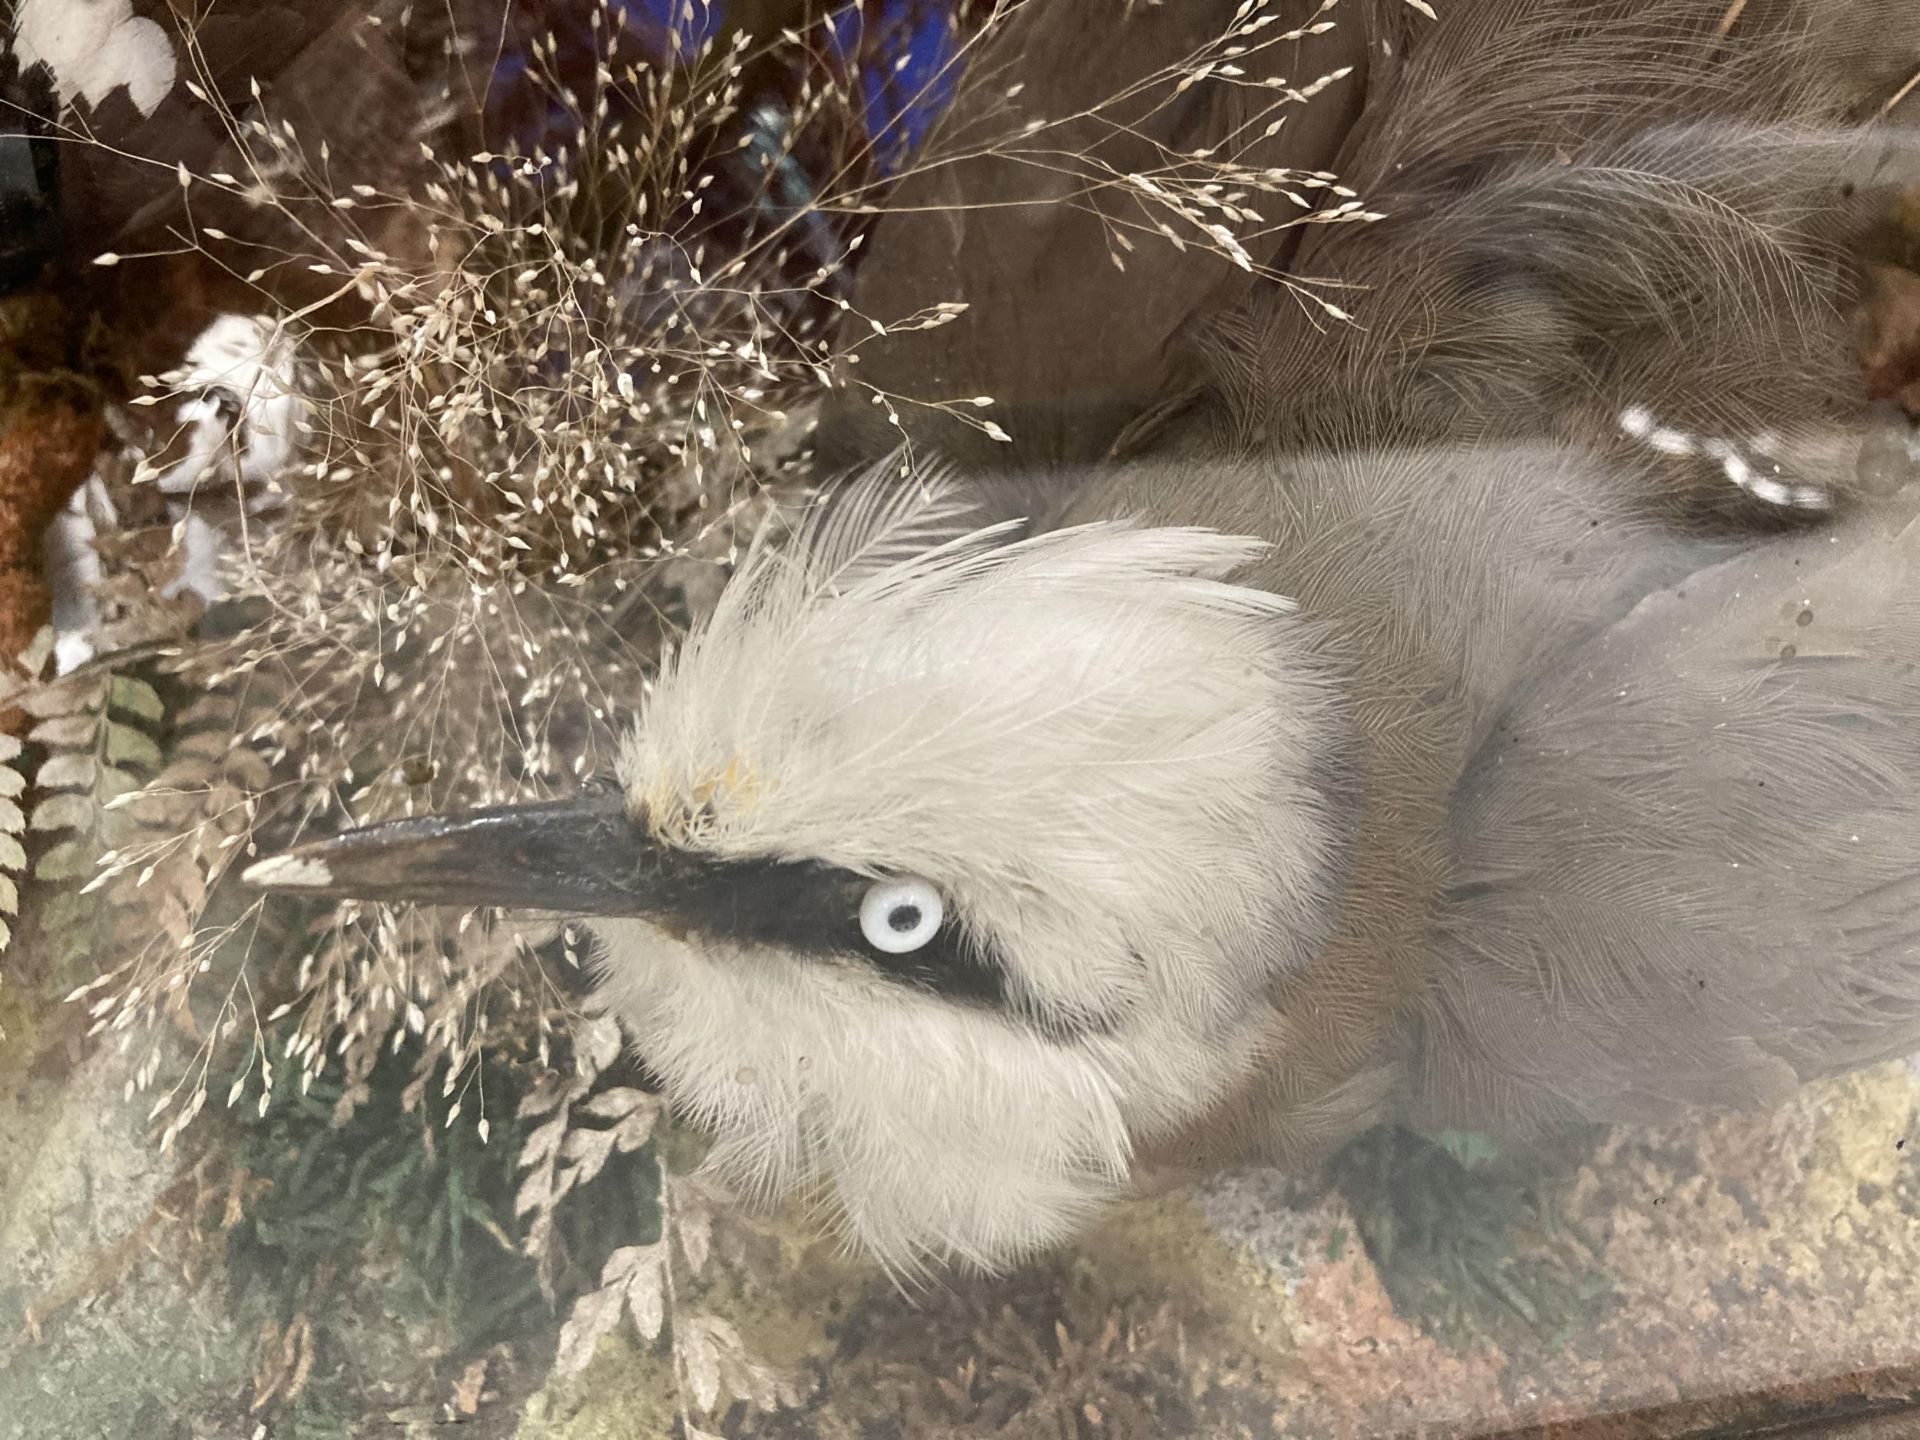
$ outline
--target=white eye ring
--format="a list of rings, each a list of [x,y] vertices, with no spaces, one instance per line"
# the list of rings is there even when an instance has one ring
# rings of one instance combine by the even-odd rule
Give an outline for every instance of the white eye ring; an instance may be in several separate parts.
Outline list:
[[[925,946],[938,931],[944,918],[944,902],[938,889],[926,880],[909,876],[876,881],[869,887],[862,900],[859,919],[863,936],[875,949],[888,954],[908,954]]]

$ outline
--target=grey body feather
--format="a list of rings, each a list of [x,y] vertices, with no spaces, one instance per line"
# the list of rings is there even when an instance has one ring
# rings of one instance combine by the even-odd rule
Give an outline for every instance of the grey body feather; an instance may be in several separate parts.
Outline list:
[[[1412,1068],[1417,1114],[1429,1123],[1479,1123],[1511,1134],[1571,1119],[1656,1120],[1687,1104],[1748,1105],[1777,1099],[1801,1080],[1913,1052],[1920,1040],[1920,604],[1920,510],[1909,497],[1822,530],[1745,551],[1649,595],[1628,616],[1569,653],[1521,695],[1457,787],[1450,817],[1452,861],[1433,927]]]
[[[1239,578],[1296,598],[1315,653],[1339,670],[1354,729],[1360,831],[1337,934],[1310,965],[1278,979],[1266,1063],[1208,1122],[1152,1147],[1166,1161],[1204,1164],[1247,1152],[1302,1164],[1385,1116],[1520,1138],[1571,1122],[1665,1118],[1683,1106],[1763,1104],[1804,1079],[1920,1048],[1920,639],[1910,573],[1920,554],[1914,497],[1866,497],[1853,478],[1864,407],[1844,313],[1854,288],[1850,241],[1883,186],[1920,179],[1920,144],[1911,133],[1857,123],[1871,111],[1865,87],[1920,59],[1920,22],[1906,6],[1754,3],[1724,36],[1719,0],[1463,0],[1421,34],[1395,4],[1347,15],[1368,103],[1330,163],[1385,221],[1309,230],[1282,258],[1295,275],[1333,283],[1356,325],[1331,324],[1280,287],[1250,285],[1107,357],[1123,375],[1159,368],[1161,390],[1122,427],[1070,404],[1026,406],[1008,477],[978,476],[994,510],[1059,524],[1112,515],[1261,536],[1275,548]],[[1014,363],[995,330],[936,332],[943,381],[988,392]],[[911,235],[890,252],[884,224],[874,252],[891,294],[913,270]],[[1116,313],[1140,280],[1103,273],[1087,260]],[[1801,530],[1768,498],[1834,517]]]
[[[1663,1119],[1685,1105],[1761,1104],[1807,1078],[1920,1049],[1920,611],[1911,584],[1920,556],[1920,496],[1859,504],[1834,523],[1758,543],[1690,533],[1647,515],[1658,481],[1571,447],[1534,444],[1260,459],[1241,469],[1145,462],[1105,475],[1082,496],[1087,507],[1260,530],[1276,548],[1241,578],[1293,595],[1319,653],[1340,671],[1358,739],[1361,835],[1337,934],[1309,966],[1276,985],[1273,1058],[1208,1142],[1300,1164],[1386,1114],[1520,1140],[1567,1122]]]

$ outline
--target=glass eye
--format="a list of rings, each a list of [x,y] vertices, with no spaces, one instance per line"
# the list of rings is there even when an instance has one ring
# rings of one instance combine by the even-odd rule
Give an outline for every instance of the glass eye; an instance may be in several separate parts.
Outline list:
[[[865,938],[875,949],[888,954],[904,954],[920,949],[930,941],[939,929],[944,915],[944,904],[938,889],[928,881],[915,877],[899,877],[877,881],[868,888],[860,906],[860,925]]]

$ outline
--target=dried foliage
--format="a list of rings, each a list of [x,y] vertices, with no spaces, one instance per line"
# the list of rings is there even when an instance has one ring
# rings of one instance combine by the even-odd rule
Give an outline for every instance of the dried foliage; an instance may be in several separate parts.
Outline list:
[[[26,854],[22,840],[26,827],[26,818],[20,803],[26,787],[26,775],[21,765],[22,745],[17,736],[0,735],[0,954],[11,945],[15,920],[19,907],[18,878],[26,869]]]
[[[723,1396],[763,1411],[796,1404],[800,1397],[790,1382],[753,1358],[736,1330],[724,1318],[686,1302],[686,1284],[702,1275],[713,1256],[716,1210],[728,1207],[729,1199],[699,1178],[670,1173],[657,1151],[646,1156],[659,1226],[651,1242],[618,1245],[606,1256],[595,1282],[576,1297],[560,1333],[554,1373],[568,1377],[586,1368],[601,1340],[629,1320],[641,1340],[653,1344],[665,1334],[685,1431],[699,1433],[690,1415],[714,1413]],[[553,1079],[523,1097],[517,1119],[539,1122],[522,1143],[519,1154],[525,1175],[514,1201],[515,1217],[527,1216],[526,1249],[537,1261],[541,1286],[551,1296],[560,1246],[555,1236],[563,1202],[592,1186],[614,1158],[647,1148],[664,1116],[662,1097],[628,1085],[608,1084],[604,1072],[619,1056],[619,1037],[613,1020],[601,1014],[575,1026],[576,1062],[571,1074]]]
[[[188,86],[216,115],[244,166],[180,179],[189,216],[202,190],[312,239],[313,253],[246,269],[263,305],[249,349],[222,369],[195,355],[134,402],[177,412],[176,431],[133,437],[129,463],[102,470],[91,520],[99,649],[164,635],[168,685],[201,697],[171,717],[168,758],[128,747],[101,697],[126,677],[39,682],[24,703],[59,724],[57,780],[71,787],[37,822],[73,832],[40,868],[47,880],[87,880],[94,911],[145,913],[145,930],[99,946],[62,927],[100,966],[83,988],[100,1026],[186,1022],[196,978],[217,971],[228,991],[205,1031],[253,1033],[257,1060],[249,1079],[263,1112],[286,1060],[308,1085],[331,1057],[345,1072],[344,1122],[381,1047],[411,1033],[449,1100],[493,1025],[544,1038],[568,1006],[528,957],[554,927],[339,907],[291,944],[276,920],[219,887],[228,870],[268,842],[426,808],[564,791],[595,767],[671,618],[660,610],[690,583],[670,571],[704,541],[718,555],[794,459],[788,404],[821,381],[819,353],[801,349],[796,291],[749,256],[707,258],[702,195],[722,169],[693,167],[738,118],[744,57],[740,42],[676,68],[644,65],[610,35],[585,91],[565,88],[555,41],[531,45],[532,62],[553,68],[542,94],[574,117],[560,150],[445,156],[458,127],[422,136],[415,189],[398,195],[342,178],[326,153],[260,102],[237,114],[197,81]],[[206,1057],[162,1096],[170,1139],[205,1103]],[[212,264],[237,268],[252,244],[230,225],[196,225],[190,241]],[[335,287],[296,314],[276,306],[278,273],[292,266]],[[259,1041],[285,1015],[298,1020],[281,1064]],[[198,581],[222,598],[205,623],[182,584]],[[112,741],[115,764],[92,765],[84,752]],[[757,237],[770,266],[782,258],[772,235]]]
[[[475,124],[450,106],[419,135],[399,191],[362,179],[252,88],[247,106],[224,100],[191,48],[183,83],[229,139],[220,170],[179,172],[182,245],[258,295],[260,316],[149,383],[134,405],[178,423],[119,427],[129,443],[91,487],[95,678],[36,682],[26,700],[59,756],[33,824],[69,833],[36,872],[57,884],[85,877],[100,913],[145,916],[144,930],[89,949],[97,970],[82,987],[99,1027],[123,1031],[187,1017],[197,977],[216,973],[226,993],[203,1030],[254,1035],[259,1105],[282,1072],[258,1044],[266,1023],[298,1016],[289,1059],[307,1084],[331,1058],[348,1078],[343,1117],[379,1048],[410,1032],[449,1100],[496,1026],[534,1037],[540,1060],[570,1007],[530,957],[553,927],[342,906],[310,919],[300,940],[219,882],[261,844],[433,808],[561,794],[603,765],[656,651],[714,587],[734,543],[778,497],[803,493],[806,413],[876,335],[949,323],[964,306],[880,318],[851,312],[846,276],[892,182],[963,153],[1055,166],[1042,123],[999,134],[991,106],[919,158],[863,138],[857,79],[835,26],[706,40],[676,64],[643,54],[609,9],[589,4],[591,65],[550,34],[526,40],[527,87],[549,113],[532,141],[462,153]],[[1337,75],[1293,84],[1248,78],[1249,56],[1331,26],[1332,0],[1293,29],[1250,0],[1220,37],[1112,103],[1204,85],[1261,89],[1231,147],[1120,175],[1087,169],[1086,193],[1115,186],[1138,202],[1113,232],[1116,264],[1142,234],[1206,246],[1250,265],[1245,244],[1272,226],[1371,218],[1329,175],[1251,169],[1237,158]],[[197,697],[172,716],[114,655],[159,640],[162,685]],[[171,1138],[207,1098],[192,1078],[163,1095]],[[930,402],[993,434],[983,396]],[[1001,6],[956,39],[956,66],[1008,12]],[[1253,205],[1264,193],[1299,211],[1270,222]],[[290,275],[325,291],[289,309]],[[747,88],[771,64],[786,88]]]
[[[44,839],[32,862],[32,877],[58,889],[47,898],[43,913],[45,977],[65,985],[84,972],[88,958],[105,944],[144,943],[151,937],[154,916],[143,894],[130,917],[122,907],[96,903],[88,895],[97,856],[133,827],[118,807],[159,772],[163,759],[155,736],[166,709],[154,686],[138,677],[91,666],[62,678],[45,675],[52,653],[51,635],[45,632],[21,660],[28,672],[41,671],[39,680],[18,688],[13,700],[28,717],[27,737],[39,759],[32,767],[34,790],[23,828]],[[185,921],[189,899],[164,886],[152,896],[177,921]],[[108,1024],[104,1007],[94,1015],[96,1030]],[[82,998],[84,985],[69,998]]]
[[[940,1440],[989,1434],[1015,1440],[1148,1440],[1159,1435],[1191,1433],[1195,1370],[1186,1329],[1171,1304],[1140,1299],[1113,1304],[1077,1295],[1050,1322],[1006,1304],[991,1306],[976,1298],[965,1307],[973,1313],[961,1348],[967,1358],[926,1384],[926,1361],[898,1363],[882,1378],[881,1392],[905,1409],[909,1433]],[[1061,1283],[1055,1288],[1072,1296],[1072,1285]]]
[[[357,167],[255,85],[236,101],[185,30],[180,81],[223,141],[217,166],[177,165],[178,216],[163,244],[251,298],[256,313],[208,335],[113,419],[116,441],[71,519],[83,536],[87,663],[60,675],[44,645],[2,698],[32,716],[27,756],[0,755],[0,870],[20,872],[22,827],[49,839],[34,861],[56,981],[134,1061],[167,1147],[213,1098],[268,1119],[284,1086],[321,1093],[333,1131],[347,1133],[388,1056],[412,1066],[398,1097],[409,1145],[467,1119],[486,1144],[488,1056],[559,1077],[516,1097],[522,1179],[512,1209],[544,1290],[555,1295],[565,1206],[628,1159],[652,1167],[660,1235],[614,1248],[574,1303],[560,1340],[559,1368],[577,1370],[623,1318],[648,1342],[668,1334],[687,1433],[726,1396],[766,1408],[793,1398],[719,1317],[675,1302],[707,1264],[717,1196],[658,1165],[661,1097],[609,1079],[620,1045],[611,1021],[578,1013],[582,934],[553,922],[375,907],[269,908],[226,881],[263,848],[395,815],[567,793],[605,764],[660,648],[712,596],[741,537],[775,505],[805,496],[810,411],[834,386],[861,389],[897,425],[906,403],[929,405],[999,440],[991,395],[905,401],[859,378],[859,349],[877,337],[952,323],[964,304],[878,317],[852,308],[848,275],[891,187],[921,168],[990,154],[1071,174],[1081,205],[1100,194],[1116,267],[1142,243],[1206,248],[1249,270],[1276,229],[1375,219],[1333,174],[1268,169],[1245,158],[1343,71],[1301,82],[1254,77],[1253,56],[1331,27],[1336,0],[1289,28],[1269,0],[1246,0],[1221,36],[1111,100],[1130,109],[1204,85],[1234,91],[1242,123],[1228,144],[1120,173],[1049,138],[1104,111],[1000,124],[991,105],[917,154],[865,114],[859,67],[875,59],[831,21],[771,34],[705,38],[672,61],[641,53],[610,0],[589,0],[587,60],[552,34],[519,37],[524,86],[543,128],[502,138],[445,92],[393,155]],[[312,1336],[294,1315],[271,1336],[258,1394],[297,1394],[312,1360]],[[952,66],[964,66],[1015,6],[997,3],[953,31]],[[475,50],[451,6],[444,67],[459,74]],[[1113,1352],[1118,1335],[1062,1347],[1055,1367]],[[181,1072],[172,1037],[192,1036],[194,1062]],[[86,115],[67,115],[66,139],[88,143]],[[1338,320],[1341,308],[1303,287],[1302,298]]]

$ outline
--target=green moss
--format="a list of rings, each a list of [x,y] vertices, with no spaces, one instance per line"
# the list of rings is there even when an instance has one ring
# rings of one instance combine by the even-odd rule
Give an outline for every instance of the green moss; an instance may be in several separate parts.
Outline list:
[[[643,1347],[631,1333],[620,1331],[603,1339],[591,1363],[577,1376],[553,1379],[525,1405],[514,1440],[664,1440],[674,1434],[680,1414],[669,1360],[661,1347]]]
[[[31,1067],[36,1031],[36,1006],[20,984],[0,981],[0,1101],[10,1100],[19,1093]]]
[[[1353,1212],[1356,1229],[1397,1312],[1461,1349],[1487,1341],[1517,1345],[1545,1335],[1554,1346],[1604,1314],[1614,1301],[1610,1279],[1587,1259],[1591,1247],[1565,1234],[1560,1220],[1538,1196],[1484,1166],[1498,1152],[1463,1131],[1432,1139],[1394,1126],[1380,1126],[1350,1143],[1331,1163],[1331,1172]]]

